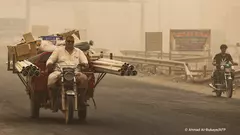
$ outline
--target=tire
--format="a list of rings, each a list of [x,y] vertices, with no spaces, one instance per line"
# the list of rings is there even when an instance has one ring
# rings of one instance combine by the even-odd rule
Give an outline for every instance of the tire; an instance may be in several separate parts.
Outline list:
[[[31,104],[30,102],[31,106],[31,118],[39,118],[40,107],[39,96],[36,92],[33,91],[29,93],[31,94],[30,100]]]
[[[222,91],[216,91],[216,95],[217,97],[221,97],[222,93]],[[218,85],[217,87],[219,87]]]
[[[217,91],[216,90],[216,95],[217,97],[221,97],[222,93],[223,92]]]
[[[66,103],[65,119],[65,121],[66,124],[72,123],[70,122],[73,120],[74,112],[75,108],[74,110],[74,96],[67,96]]]
[[[227,80],[228,85],[227,83],[227,89],[226,93],[228,98],[232,98],[233,88],[233,84],[232,80]]]
[[[87,116],[87,107],[86,106],[84,107],[79,107],[78,114],[78,119],[81,121],[85,121]]]

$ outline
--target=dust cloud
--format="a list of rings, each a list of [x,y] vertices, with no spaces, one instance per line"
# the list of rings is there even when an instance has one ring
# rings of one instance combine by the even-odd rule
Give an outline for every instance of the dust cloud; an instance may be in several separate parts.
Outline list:
[[[31,29],[31,25],[44,25],[49,26],[49,32],[50,34],[63,31],[66,29],[78,29],[82,31],[82,37],[89,40],[94,40],[96,48],[106,48],[115,53],[119,52],[119,50],[145,50],[144,32],[154,32],[159,31],[163,32],[163,49],[166,53],[169,48],[169,29],[211,29],[211,48],[213,53],[217,53],[220,44],[224,43],[234,45],[239,42],[240,36],[238,33],[240,26],[240,20],[238,16],[240,12],[240,2],[236,0],[155,0],[147,0],[135,2],[132,0],[112,0],[112,2],[102,0],[98,0],[90,2],[85,2],[82,0],[79,2],[72,0],[30,0],[30,15],[27,19],[29,22],[29,29],[22,32],[23,33]],[[27,4],[27,0],[0,0],[0,18],[15,18],[26,19]],[[13,39],[17,41],[19,33],[11,36],[8,40]],[[2,43],[6,38],[1,37]]]

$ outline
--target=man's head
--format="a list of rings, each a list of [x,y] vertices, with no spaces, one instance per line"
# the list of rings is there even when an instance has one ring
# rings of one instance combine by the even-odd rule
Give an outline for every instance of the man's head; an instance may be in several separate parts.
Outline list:
[[[74,47],[74,37],[72,36],[67,36],[65,40],[65,45],[67,49],[73,49]]]
[[[223,54],[225,54],[227,49],[228,48],[226,44],[222,44],[220,47],[222,55]]]

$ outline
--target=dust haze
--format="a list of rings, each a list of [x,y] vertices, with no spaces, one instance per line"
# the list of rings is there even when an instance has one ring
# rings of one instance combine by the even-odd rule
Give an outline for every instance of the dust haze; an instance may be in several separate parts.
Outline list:
[[[63,0],[30,0],[29,18],[26,18],[27,14],[27,0],[1,0],[0,14],[0,18],[18,18],[27,19],[29,22],[29,28],[25,31],[30,31],[32,25],[45,25],[49,26],[49,33],[63,32],[66,29],[78,29],[82,30],[82,37],[94,40],[97,47],[110,49],[112,51],[117,52],[120,50],[139,50],[143,51],[145,49],[144,32],[163,32],[163,50],[168,53],[169,43],[169,29],[211,29],[211,38],[212,52],[215,53],[221,43],[232,44],[239,42],[240,35],[238,34],[240,21],[238,17],[240,11],[239,6],[240,2],[236,0],[153,0],[148,0],[135,2],[123,0],[116,0],[111,2],[107,2],[103,0],[99,0],[88,2],[73,2],[67,2]]]
[[[240,82],[240,63],[240,24],[240,0],[0,0],[0,62],[0,73],[1,77],[0,86],[0,135],[107,135],[183,135],[191,133],[194,135],[201,130],[204,135],[211,135],[221,133],[228,135],[239,135],[240,115],[240,94],[239,90]],[[47,60],[50,56],[48,52],[53,52],[58,46],[55,39],[41,39],[42,43],[27,39],[25,33],[32,39],[32,35],[36,38],[53,34],[63,33],[53,38],[63,36],[64,31],[72,29],[80,31],[81,40],[91,40],[95,42],[90,48],[91,42],[79,42],[78,46],[87,55],[89,65],[82,73],[87,75],[83,82],[89,82],[87,92],[89,107],[78,105],[83,93],[77,92],[79,87],[75,87],[77,83],[73,68],[66,68],[69,72],[61,71],[61,78],[75,83],[66,83],[60,80],[58,92],[50,91],[47,87],[49,73],[54,75],[47,70],[53,64],[47,64]],[[221,65],[221,72],[216,72],[212,59],[219,52],[221,44],[226,44],[236,66],[229,64]],[[107,49],[113,54],[92,54],[92,47],[96,50]],[[66,64],[83,56],[74,55],[74,59],[63,55]],[[35,35],[34,28],[40,31],[47,27],[46,34]],[[222,54],[222,63],[226,62],[229,55]],[[70,125],[71,114],[74,110],[74,104],[76,108],[74,113],[75,117]],[[56,106],[60,108],[58,113],[54,111]],[[49,92],[57,94],[51,98]],[[68,89],[65,84],[73,84]],[[27,62],[32,58],[34,64]],[[60,55],[57,51],[58,56],[62,58],[62,52]],[[64,42],[70,44],[72,40]],[[219,82],[215,84],[215,77]]]

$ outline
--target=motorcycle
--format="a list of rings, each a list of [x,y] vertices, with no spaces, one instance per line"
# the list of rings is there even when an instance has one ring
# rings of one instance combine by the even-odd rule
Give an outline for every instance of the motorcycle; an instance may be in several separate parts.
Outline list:
[[[220,70],[216,72],[218,72],[218,73],[216,77],[215,83],[208,85],[215,90],[212,91],[215,92],[217,97],[221,97],[222,93],[225,93],[226,92],[227,97],[230,98],[232,97],[232,94],[234,89],[233,78],[232,78],[234,74],[234,66],[232,66],[234,65],[229,63],[225,63],[220,65]],[[238,64],[233,64],[236,65]]]
[[[56,86],[53,91],[48,89],[48,78],[52,71],[45,72],[47,67],[46,68],[46,63],[50,56],[51,56],[52,52],[38,52],[38,54],[28,59],[32,63],[37,67],[38,67],[40,72],[38,76],[25,76],[21,73],[17,72],[15,65],[13,67],[12,71],[17,74],[20,79],[25,86],[25,90],[30,100],[30,114],[31,118],[36,119],[40,118],[40,111],[42,108],[51,110],[55,113],[61,111],[64,115],[66,124],[70,124],[74,117],[75,110],[77,113],[80,121],[85,121],[87,117],[87,107],[85,103],[85,105],[79,104],[83,102],[81,98],[83,94],[78,88],[76,84],[76,80],[75,71],[80,68],[80,72],[86,75],[88,79],[88,86],[85,97],[85,102],[89,101],[92,99],[95,109],[98,108],[94,99],[94,94],[97,86],[104,77],[105,77],[106,73],[104,72],[96,72],[93,66],[91,57],[88,52],[90,47],[88,47],[94,43],[87,43],[83,46],[78,47],[83,51],[86,56],[88,60],[89,66],[84,68],[82,65],[77,65],[81,67],[71,65],[67,65],[63,66],[56,65],[61,73],[61,78],[56,82]],[[15,59],[13,59],[13,63],[17,63]],[[97,77],[94,76],[97,75]]]
[[[58,63],[56,66],[59,70],[61,72],[61,76],[60,78],[56,83],[56,87],[49,92],[42,84],[45,84],[45,81],[47,81],[48,73],[43,72],[41,78],[30,78],[32,79],[31,84],[32,88],[29,93],[30,94],[31,106],[31,117],[34,118],[38,118],[39,116],[39,110],[42,106],[43,108],[52,110],[54,112],[62,111],[65,116],[65,123],[68,124],[72,121],[74,116],[74,112],[77,111],[79,120],[82,121],[86,119],[87,115],[87,107],[86,105],[82,105],[80,104],[82,100],[81,99],[80,90],[77,86],[76,77],[75,71],[79,71],[85,74],[89,74],[91,75],[87,75],[88,77],[88,81],[95,81],[93,80],[92,79],[92,72],[88,72],[87,73],[88,69],[82,69],[82,65],[74,66],[76,65],[63,65],[59,66]],[[91,94],[91,89],[92,88],[88,89],[85,96],[86,96],[85,102],[91,98],[93,98],[93,94]],[[38,87],[34,87],[36,86],[36,83],[39,87],[41,83],[42,88]],[[48,95],[51,94],[51,96]]]
[[[79,90],[76,83],[76,77],[75,73],[77,70],[78,69],[82,69],[78,67],[80,66],[68,65],[60,65],[62,66],[57,65],[59,68],[61,72],[60,85],[58,85],[57,89],[56,89],[51,92],[55,92],[51,95],[53,95],[53,107],[52,109],[57,112],[59,109],[63,112],[65,113],[65,121],[67,124],[71,122],[74,116],[74,112],[77,111],[78,113],[78,117],[80,120],[84,120],[86,118],[87,112],[87,106],[81,106],[80,103],[81,99]]]

